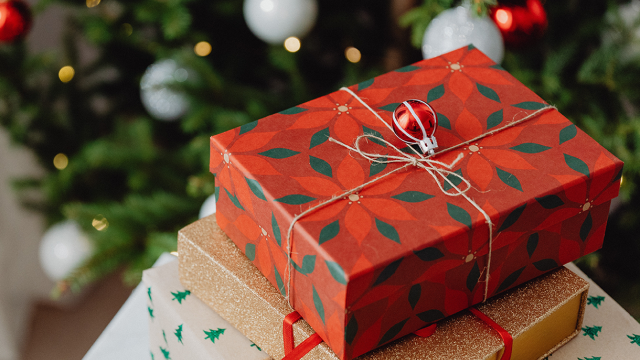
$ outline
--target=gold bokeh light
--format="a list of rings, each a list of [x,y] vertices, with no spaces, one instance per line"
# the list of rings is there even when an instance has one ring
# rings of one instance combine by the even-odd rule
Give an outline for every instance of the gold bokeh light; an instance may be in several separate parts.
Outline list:
[[[100,4],[101,0],[86,0],[86,6],[90,8],[97,6]]]
[[[206,56],[210,54],[212,50],[212,48],[211,44],[205,41],[202,41],[197,43],[194,47],[194,51],[197,55],[202,57]]]
[[[65,66],[60,69],[58,76],[59,74],[59,79],[64,83],[66,83],[72,80],[75,74],[75,71],[73,67],[69,66]]]
[[[358,63],[361,59],[361,53],[357,48],[353,47],[348,47],[345,51],[345,56],[347,60],[353,63]]]
[[[299,51],[301,47],[301,43],[299,39],[296,37],[288,37],[284,42],[284,46],[286,50],[293,53]]]
[[[53,161],[54,165],[57,169],[61,170],[65,169],[68,165],[69,161],[67,156],[63,153],[59,153],[54,157]]]
[[[132,34],[133,30],[133,29],[132,25],[128,23],[124,23],[123,25],[122,23],[121,29],[122,33],[126,36],[130,36]]]
[[[107,229],[109,225],[108,221],[103,215],[99,214],[94,218],[92,222],[92,226],[99,231],[103,231]]]

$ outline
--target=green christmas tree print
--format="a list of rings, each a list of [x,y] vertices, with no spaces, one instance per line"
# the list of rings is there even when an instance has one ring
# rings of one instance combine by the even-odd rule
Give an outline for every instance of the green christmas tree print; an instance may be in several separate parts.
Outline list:
[[[182,301],[185,300],[186,297],[192,293],[188,290],[183,291],[185,292],[178,291],[177,293],[171,292],[171,294],[175,297],[171,300],[177,300],[180,305]]]
[[[153,319],[154,317],[153,311],[155,311],[150,307],[148,307],[148,311],[151,318]]]
[[[631,338],[631,344],[635,344],[639,346],[640,346],[640,335],[634,334],[632,335],[634,336],[628,335],[627,336],[630,340]]]
[[[215,340],[218,340],[220,335],[224,334],[225,329],[218,328],[217,330],[210,329],[209,331],[205,331],[203,330],[206,336],[204,340],[209,339],[215,344]]]
[[[255,347],[260,351],[262,351],[262,349],[254,343],[253,343],[249,346],[254,347]]]
[[[580,358],[577,359],[579,360],[601,360],[601,357],[585,357],[584,359]]]
[[[171,360],[169,351],[167,350],[169,349],[165,349],[161,347],[159,347],[165,359],[166,360]]]
[[[162,330],[163,337],[165,342],[165,345],[166,343],[168,347],[168,343],[166,338],[166,334],[164,330]]]
[[[154,356],[153,352],[151,350],[150,352],[151,360],[154,360],[155,359]]]
[[[602,304],[602,303],[605,299],[605,297],[601,296],[588,296],[587,303],[587,305],[592,305],[596,308],[598,308],[598,306]]]
[[[587,326],[581,329],[585,332],[584,333],[583,336],[588,336],[593,340],[595,340],[595,337],[597,337],[599,332],[603,329],[602,328],[601,326],[595,326],[591,327]]]
[[[176,337],[177,337],[179,342],[182,344],[183,344],[182,337],[182,332],[183,324],[182,324],[180,325],[179,325],[175,332]]]
[[[148,296],[150,301],[152,302],[151,287],[148,287],[148,292],[147,290]]]

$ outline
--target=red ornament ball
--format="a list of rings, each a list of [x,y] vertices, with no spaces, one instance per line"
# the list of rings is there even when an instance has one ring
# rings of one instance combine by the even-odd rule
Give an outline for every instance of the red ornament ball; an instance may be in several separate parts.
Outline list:
[[[393,115],[394,119],[393,124],[393,129],[396,135],[402,140],[409,143],[415,143],[419,140],[424,140],[425,137],[431,137],[435,133],[437,126],[437,116],[432,107],[425,102],[420,100],[407,100],[399,105],[395,110]],[[413,137],[413,139],[407,136],[400,128]],[[423,132],[422,127],[426,133]]]
[[[17,39],[23,37],[29,30],[31,26],[32,17],[29,5],[22,0],[7,0],[9,1],[0,2],[0,42],[12,42]]]
[[[507,47],[516,48],[527,46],[531,44],[542,37],[547,27],[547,14],[540,0],[501,0],[498,5],[491,10],[491,17],[500,31]]]

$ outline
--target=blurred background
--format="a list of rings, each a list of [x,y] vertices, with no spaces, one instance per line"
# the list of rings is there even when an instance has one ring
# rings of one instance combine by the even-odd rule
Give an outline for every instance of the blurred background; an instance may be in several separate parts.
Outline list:
[[[621,194],[613,203],[604,248],[579,260],[578,264],[635,318],[640,320],[640,195],[636,186],[640,178],[640,0],[564,0],[476,0],[469,2],[446,0],[387,0],[381,1],[291,0],[0,0],[0,291],[0,359],[80,359],[140,280],[142,270],[150,267],[161,253],[175,251],[177,230],[214,210],[214,176],[208,172],[209,137],[325,94],[471,43],[476,46],[625,162]]]

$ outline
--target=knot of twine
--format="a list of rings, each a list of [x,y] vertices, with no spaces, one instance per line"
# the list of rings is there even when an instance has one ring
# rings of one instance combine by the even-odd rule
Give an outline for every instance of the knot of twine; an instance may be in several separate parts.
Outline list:
[[[437,152],[433,155],[425,156],[409,146],[414,154],[405,153],[383,138],[370,134],[361,135],[356,138],[352,147],[341,142],[331,137],[328,140],[347,149],[351,152],[355,152],[372,163],[384,164],[395,163],[404,163],[405,165],[390,171],[358,186],[317,204],[294,217],[289,227],[287,235],[287,255],[288,259],[286,299],[293,308],[291,297],[292,267],[293,259],[291,258],[292,250],[291,238],[294,226],[298,220],[311,213],[362,189],[393,174],[414,166],[424,170],[433,178],[443,194],[450,196],[461,196],[482,214],[488,227],[489,233],[487,263],[485,269],[485,285],[483,302],[487,300],[489,291],[489,284],[493,237],[493,223],[489,215],[472,199],[467,194],[468,190],[472,188],[470,182],[461,175],[451,170],[464,156],[462,152],[450,164],[430,159],[434,156],[450,151],[499,132],[529,120],[544,112],[553,109],[557,110],[556,106],[546,106],[520,119],[512,121],[501,127],[482,134],[474,138]],[[371,139],[385,144],[396,151],[396,155],[365,152],[360,146],[360,142],[367,139]],[[348,92],[393,132],[393,128],[372,108],[350,89],[343,87],[339,90]],[[437,176],[442,178],[454,192],[446,191]],[[455,177],[464,185],[462,189],[453,183],[449,177]]]

